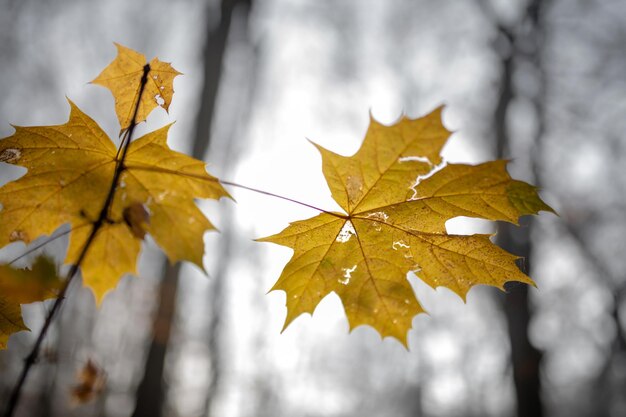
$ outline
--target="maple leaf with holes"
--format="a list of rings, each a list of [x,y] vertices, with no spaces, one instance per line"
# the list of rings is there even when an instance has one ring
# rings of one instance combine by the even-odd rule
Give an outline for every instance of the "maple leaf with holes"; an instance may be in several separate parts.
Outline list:
[[[50,260],[44,257],[38,257],[30,269],[17,269],[7,265],[0,265],[0,349],[6,349],[9,337],[14,333],[28,329],[22,320],[21,305],[36,302],[55,297],[62,283],[57,274],[55,266]]]
[[[477,165],[449,164],[437,172],[434,168],[442,162],[440,152],[451,133],[442,125],[440,108],[425,117],[414,119],[404,118],[389,127],[372,119],[361,148],[351,157],[341,156],[316,145],[322,155],[323,172],[334,199],[345,213],[325,212],[307,220],[292,223],[280,233],[260,240],[291,247],[295,252],[272,289],[286,292],[287,314],[285,328],[299,315],[312,312],[323,298],[334,291],[344,306],[351,330],[360,325],[370,325],[384,337],[391,336],[407,346],[407,334],[414,316],[423,311],[406,276],[411,271],[431,287],[445,286],[464,298],[472,285],[485,284],[502,288],[506,281],[534,282],[514,264],[517,257],[494,245],[488,235],[449,235],[444,223],[458,215],[517,223],[519,216],[553,210],[542,201],[533,186],[511,179],[506,170],[506,161],[494,161]]]
[[[118,53],[117,57],[91,82],[106,87],[111,91],[115,99],[115,109],[122,131],[128,129],[133,119],[134,112],[137,107],[135,123],[139,123],[145,120],[150,112],[159,106],[168,111],[173,95],[173,81],[175,77],[182,74],[172,67],[170,63],[164,62],[155,57],[148,63],[144,55],[122,45],[115,43]],[[138,104],[142,79],[145,64],[149,64],[149,71],[143,93]]]
[[[170,149],[167,144],[169,124],[130,143],[105,221],[99,228],[80,265],[85,285],[92,289],[99,303],[105,293],[115,287],[122,275],[136,272],[136,260],[140,250],[143,234],[149,233],[166,254],[171,262],[187,260],[202,268],[203,233],[215,228],[195,205],[194,198],[218,198],[229,196],[217,180],[206,172],[205,163]],[[0,248],[13,241],[29,242],[40,235],[49,235],[62,224],[69,224],[71,228],[66,263],[75,265],[105,204],[120,156],[116,147],[97,124],[70,101],[70,120],[61,126],[15,127],[15,134],[0,141],[0,161],[25,167],[29,170],[24,176],[0,188]]]

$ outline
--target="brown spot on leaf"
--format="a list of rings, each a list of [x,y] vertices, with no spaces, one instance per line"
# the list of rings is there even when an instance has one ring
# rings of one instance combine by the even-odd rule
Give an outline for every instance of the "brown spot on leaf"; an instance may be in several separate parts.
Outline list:
[[[21,241],[28,242],[29,240],[28,234],[26,232],[22,230],[16,229],[16,230],[12,231],[9,236],[9,240],[10,242]]]
[[[142,203],[133,203],[125,208],[123,212],[124,220],[131,230],[132,235],[142,240],[147,232],[147,228],[150,223],[150,214]]]
[[[0,154],[0,162],[4,162],[12,164],[20,160],[22,154],[21,150],[13,148],[8,148],[3,150]]]

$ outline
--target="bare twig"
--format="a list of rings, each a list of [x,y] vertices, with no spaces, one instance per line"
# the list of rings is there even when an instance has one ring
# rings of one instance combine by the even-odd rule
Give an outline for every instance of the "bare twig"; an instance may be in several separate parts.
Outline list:
[[[39,249],[60,238],[67,235],[76,230],[89,225],[89,222],[81,225],[71,228],[70,229],[55,235],[54,234],[42,242],[28,249],[23,253],[9,261],[6,265],[11,265],[29,255],[33,253]]]
[[[25,381],[32,367],[37,361],[42,343],[53,320],[57,312],[60,308],[65,298],[67,291],[86,255],[97,234],[101,228],[108,220],[109,213],[118,184],[121,173],[125,170],[124,162],[136,123],[136,117],[138,113],[141,97],[144,91],[150,69],[149,63],[143,67],[143,74],[140,83],[138,98],[134,111],[131,124],[125,137],[127,140],[122,142],[120,151],[116,159],[116,165],[109,192],[98,217],[94,223],[91,231],[77,259],[68,272],[63,286],[51,309],[47,315],[43,326],[39,333],[34,345],[30,353],[25,359],[22,371],[14,388],[5,412],[3,417],[13,417],[20,398]]]

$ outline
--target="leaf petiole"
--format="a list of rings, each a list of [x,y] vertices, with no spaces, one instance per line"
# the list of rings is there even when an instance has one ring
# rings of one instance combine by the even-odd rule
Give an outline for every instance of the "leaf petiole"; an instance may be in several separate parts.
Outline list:
[[[340,213],[329,211],[310,204],[308,203],[267,191],[244,185],[235,182],[217,179],[213,177],[209,178],[191,173],[187,173],[179,171],[170,170],[158,167],[149,166],[145,166],[126,164],[125,168],[130,170],[141,171],[146,171],[157,172],[192,178],[204,181],[213,182],[217,182],[221,184],[247,190],[253,192],[287,201],[313,209],[320,212],[344,219],[348,219],[349,217]]]

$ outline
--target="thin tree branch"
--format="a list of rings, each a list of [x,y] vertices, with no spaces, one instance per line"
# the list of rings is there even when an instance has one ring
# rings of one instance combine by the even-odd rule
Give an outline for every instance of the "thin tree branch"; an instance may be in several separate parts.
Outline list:
[[[41,243],[34,246],[30,248],[23,253],[13,259],[6,264],[11,265],[23,258],[52,242],[62,237],[67,235],[76,230],[86,226],[90,225],[90,223],[86,223],[72,228],[59,234],[50,236],[50,237]]]
[[[150,69],[149,63],[143,67],[143,74],[140,83],[139,96],[134,111],[130,127],[126,136],[128,140],[122,142],[120,156],[116,158],[117,162],[109,191],[98,218],[94,223],[91,231],[77,259],[68,272],[63,286],[51,309],[47,315],[43,326],[30,353],[25,359],[24,366],[12,393],[3,417],[13,417],[21,396],[24,384],[32,367],[37,361],[42,343],[53,320],[57,312],[60,308],[65,298],[67,291],[86,255],[97,234],[101,228],[108,220],[109,213],[118,184],[121,173],[125,170],[124,162],[136,123],[136,117],[138,113],[141,97],[144,91]]]

